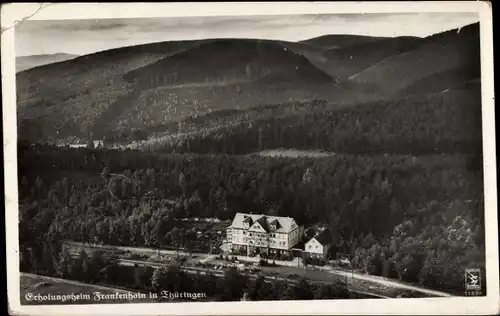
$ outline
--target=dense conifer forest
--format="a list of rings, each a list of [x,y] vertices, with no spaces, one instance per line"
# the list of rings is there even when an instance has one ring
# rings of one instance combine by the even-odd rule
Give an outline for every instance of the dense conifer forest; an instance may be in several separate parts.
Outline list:
[[[18,148],[19,222],[21,271],[125,287],[143,291],[155,291],[162,288],[209,293],[212,300],[275,299],[343,298],[349,295],[344,283],[321,286],[302,280],[293,285],[248,277],[231,268],[224,276],[186,274],[178,264],[158,270],[119,266],[117,259],[100,253],[72,255],[63,247],[65,241],[207,252],[222,240],[200,240],[182,219],[207,218],[228,222],[239,212],[287,216],[306,227],[322,224],[332,229],[330,259],[348,258],[357,272],[386,277],[462,295],[465,268],[485,268],[481,101],[479,63],[479,23],[424,38],[323,37],[307,42],[287,42],[252,39],[233,39],[161,43],[110,50],[20,72],[17,77],[19,143]],[[330,39],[351,45],[334,48],[322,45]],[[297,157],[285,156],[288,150],[302,153]]]
[[[274,214],[294,217],[299,223],[307,226],[321,221],[334,229],[333,241],[337,252],[350,254],[357,267],[371,274],[389,276],[438,288],[455,288],[463,283],[463,269],[467,266],[480,266],[484,264],[484,248],[482,174],[474,155],[431,155],[423,156],[375,155],[367,156],[340,155],[322,158],[278,158],[274,157],[178,154],[159,155],[129,150],[79,149],[37,145],[19,149],[20,238],[23,258],[33,266],[29,268],[52,274],[58,254],[53,251],[62,240],[97,241],[107,244],[156,247],[185,245],[192,236],[183,229],[179,219],[190,217],[215,217],[229,220],[238,211]],[[449,284],[439,284],[445,279]]]

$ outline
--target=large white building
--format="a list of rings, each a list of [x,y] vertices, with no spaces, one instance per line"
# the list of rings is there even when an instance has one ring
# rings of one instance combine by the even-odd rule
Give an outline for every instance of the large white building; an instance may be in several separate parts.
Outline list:
[[[254,214],[237,213],[234,218],[231,224],[227,229],[227,240],[232,251],[244,251],[255,254],[264,253],[272,255],[289,254],[292,248],[301,241],[303,234],[303,226],[298,226],[294,219],[289,217],[283,217]]]

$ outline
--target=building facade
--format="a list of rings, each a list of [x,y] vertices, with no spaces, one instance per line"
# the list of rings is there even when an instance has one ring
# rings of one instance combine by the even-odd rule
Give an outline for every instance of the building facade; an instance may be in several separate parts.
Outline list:
[[[315,235],[315,236],[305,243],[304,247],[304,251],[310,258],[314,257],[318,258],[327,259],[332,242],[331,234],[330,230],[326,229]]]
[[[293,218],[253,214],[237,213],[234,218],[231,224],[226,230],[229,247],[232,251],[244,251],[250,255],[262,254],[273,255],[290,254],[291,248],[301,241],[303,234],[303,226],[299,226]]]

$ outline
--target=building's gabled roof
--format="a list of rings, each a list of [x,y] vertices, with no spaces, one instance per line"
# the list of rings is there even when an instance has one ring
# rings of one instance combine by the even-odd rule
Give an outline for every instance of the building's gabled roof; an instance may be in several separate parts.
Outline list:
[[[331,243],[332,241],[332,235],[330,230],[328,229],[326,229],[318,233],[312,238],[307,242],[309,242],[314,239],[320,243],[322,245],[326,245]]]
[[[266,216],[263,216],[261,217],[255,222],[259,223],[266,232],[269,232],[269,229]]]
[[[236,213],[234,218],[231,224],[228,228],[234,228],[245,229],[244,224],[245,221],[251,221],[253,222],[258,221],[261,226],[268,232],[270,223],[277,222],[277,229],[272,232],[279,233],[288,233],[298,226],[291,217],[286,217],[270,216],[262,214],[254,214]]]

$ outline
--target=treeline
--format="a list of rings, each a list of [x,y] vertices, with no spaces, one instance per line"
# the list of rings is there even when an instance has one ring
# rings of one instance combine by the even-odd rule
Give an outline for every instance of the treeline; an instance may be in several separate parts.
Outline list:
[[[439,273],[448,280],[453,274],[453,287],[462,287],[463,269],[467,266],[480,266],[484,261],[484,237],[482,171],[471,157],[446,155],[421,157],[401,156],[342,156],[291,159],[254,156],[244,157],[240,156],[177,154],[156,155],[133,151],[75,149],[40,146],[19,147],[20,247],[33,262],[50,260],[57,252],[50,240],[59,239],[100,242],[118,245],[161,247],[173,245],[184,247],[197,238],[179,223],[178,219],[189,217],[217,217],[223,220],[232,219],[236,212],[252,212],[294,217],[297,222],[307,226],[321,221],[331,227],[336,251],[353,255],[357,266],[372,274],[396,276],[406,280],[415,280],[436,287]],[[390,260],[391,268],[384,268]],[[429,265],[436,265],[427,273]]]
[[[380,154],[387,153],[420,155],[440,153],[468,153],[477,152],[481,147],[481,98],[479,89],[469,89],[429,95],[412,97],[393,101],[387,101],[350,107],[327,109],[323,107],[311,108],[306,111],[291,111],[284,108],[282,116],[276,113],[266,116],[249,112],[246,120],[237,120],[237,124],[230,124],[215,126],[206,130],[203,125],[197,132],[147,141],[139,145],[139,149],[166,152],[178,152],[245,154],[273,148],[320,149],[337,153],[352,154]]]

